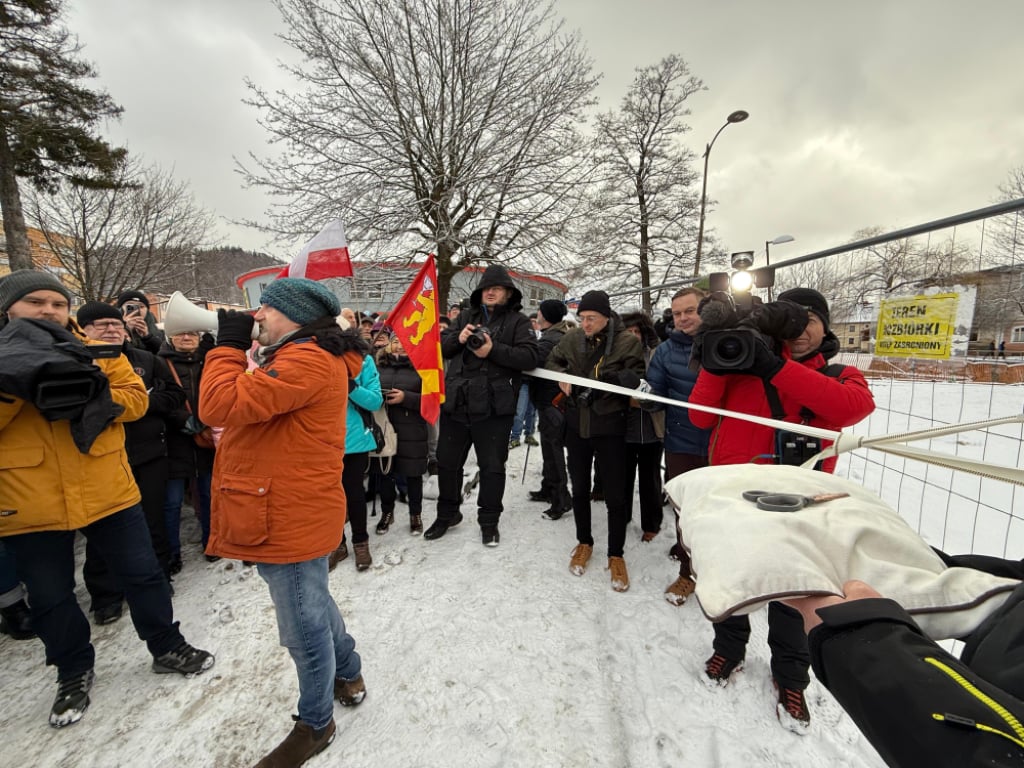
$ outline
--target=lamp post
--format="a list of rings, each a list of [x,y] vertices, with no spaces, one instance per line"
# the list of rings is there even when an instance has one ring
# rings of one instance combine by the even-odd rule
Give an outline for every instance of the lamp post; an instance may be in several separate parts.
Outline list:
[[[726,122],[720,127],[706,147],[704,155],[704,167],[700,205],[699,225],[694,274],[695,278],[699,274],[702,252],[702,245],[704,228],[709,154],[715,141],[724,129],[730,124],[742,122],[749,117],[749,113],[743,110],[737,110],[728,115]]]
[[[792,242],[796,239],[791,235],[785,234],[787,235],[781,235],[771,240],[765,242],[766,250],[766,267],[770,266],[770,245],[775,245]],[[772,287],[768,286],[768,300],[772,301]]]

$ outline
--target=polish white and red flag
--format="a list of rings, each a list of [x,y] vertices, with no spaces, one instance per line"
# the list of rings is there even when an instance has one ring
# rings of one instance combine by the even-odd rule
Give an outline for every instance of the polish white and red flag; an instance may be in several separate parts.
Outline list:
[[[314,281],[337,277],[353,277],[353,271],[343,224],[339,218],[327,224],[319,233],[306,244],[292,262],[277,274],[277,278],[292,277],[306,278]]]

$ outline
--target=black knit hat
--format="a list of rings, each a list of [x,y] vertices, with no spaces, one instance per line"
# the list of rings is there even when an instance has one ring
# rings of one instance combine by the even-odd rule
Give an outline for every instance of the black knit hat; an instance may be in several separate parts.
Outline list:
[[[83,328],[98,319],[105,318],[121,320],[123,323],[123,318],[121,312],[114,306],[104,303],[96,301],[89,301],[77,310],[77,321],[79,326]]]
[[[143,304],[148,308],[150,308],[150,302],[146,295],[141,290],[131,290],[122,292],[117,298],[116,305],[119,308],[129,301],[137,301]]]
[[[12,305],[30,293],[42,290],[52,291],[62,294],[71,304],[72,298],[70,291],[51,273],[29,269],[21,269],[0,278],[0,312],[7,312]]]
[[[789,301],[797,304],[812,312],[821,319],[826,331],[829,331],[830,313],[827,301],[821,293],[813,289],[807,288],[794,288],[779,294],[778,301]]]
[[[612,312],[609,297],[606,292],[598,290],[593,290],[585,293],[580,301],[577,311],[577,315],[587,310],[597,312],[607,317],[611,317]]]
[[[567,313],[566,305],[562,301],[551,299],[541,301],[538,308],[540,313],[548,323],[556,324],[561,321]]]

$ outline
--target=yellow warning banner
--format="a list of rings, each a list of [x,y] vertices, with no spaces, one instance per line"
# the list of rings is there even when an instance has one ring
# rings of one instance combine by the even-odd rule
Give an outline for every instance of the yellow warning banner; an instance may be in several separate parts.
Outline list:
[[[881,301],[876,338],[876,354],[882,356],[913,357],[936,359],[949,359],[956,323],[959,296],[955,293],[939,294],[896,298]]]

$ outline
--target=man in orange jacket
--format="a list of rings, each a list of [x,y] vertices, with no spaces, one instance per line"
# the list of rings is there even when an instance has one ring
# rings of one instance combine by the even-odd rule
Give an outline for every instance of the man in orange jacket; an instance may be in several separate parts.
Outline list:
[[[365,695],[359,654],[328,588],[328,557],[341,543],[346,502],[342,479],[347,401],[352,379],[360,373],[366,346],[355,333],[343,332],[335,318],[342,310],[336,297],[324,285],[302,278],[281,278],[266,287],[256,314],[220,310],[217,346],[208,353],[200,389],[200,421],[224,428],[214,465],[209,554],[255,562],[274,602],[281,644],[287,648],[295,664],[299,681],[298,717],[291,733],[257,765],[268,768],[299,766],[326,748],[334,739],[333,699],[347,706],[360,703]],[[248,372],[246,352],[251,347],[254,322],[259,322],[259,346],[254,355],[260,367]]]

